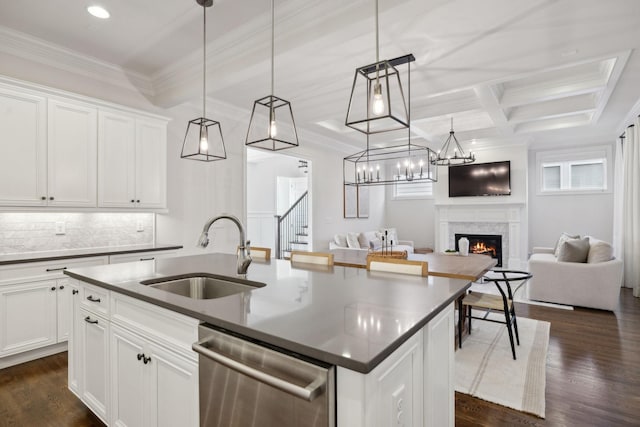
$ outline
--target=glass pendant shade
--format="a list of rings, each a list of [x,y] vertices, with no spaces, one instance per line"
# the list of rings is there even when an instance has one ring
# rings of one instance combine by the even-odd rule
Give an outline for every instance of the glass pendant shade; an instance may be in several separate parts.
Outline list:
[[[453,119],[451,119],[451,129],[447,139],[440,150],[431,159],[432,164],[440,166],[448,166],[472,163],[475,161],[475,156],[471,151],[467,154],[466,154],[455,136],[453,128]]]
[[[181,158],[203,161],[207,162],[226,159],[226,151],[219,122],[202,117],[189,121],[182,147]]]
[[[292,110],[290,102],[273,95],[269,95],[255,101],[251,115],[250,121],[245,144],[252,147],[275,151],[298,146],[299,142]]]
[[[403,89],[403,82],[408,85],[408,78],[402,76],[399,70],[399,66],[416,60],[412,54],[390,60],[385,60],[356,69],[345,124],[348,126],[366,134],[372,134],[402,129],[409,127],[409,105]]]

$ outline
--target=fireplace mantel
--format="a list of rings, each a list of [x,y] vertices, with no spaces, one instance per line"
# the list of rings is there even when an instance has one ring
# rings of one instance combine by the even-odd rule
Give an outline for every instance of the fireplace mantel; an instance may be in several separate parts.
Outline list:
[[[503,266],[512,269],[522,269],[526,261],[527,229],[525,203],[471,203],[469,204],[442,204],[436,205],[436,250],[443,251],[453,246],[454,232],[462,232],[483,234],[489,229],[492,233],[503,235]]]

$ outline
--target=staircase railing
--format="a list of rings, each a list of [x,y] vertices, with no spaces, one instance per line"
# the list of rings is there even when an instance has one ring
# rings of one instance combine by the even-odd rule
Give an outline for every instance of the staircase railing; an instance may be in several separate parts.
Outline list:
[[[282,260],[284,252],[290,252],[292,249],[292,243],[297,242],[299,235],[307,235],[308,217],[308,191],[305,191],[283,215],[275,215],[276,223],[275,257]]]

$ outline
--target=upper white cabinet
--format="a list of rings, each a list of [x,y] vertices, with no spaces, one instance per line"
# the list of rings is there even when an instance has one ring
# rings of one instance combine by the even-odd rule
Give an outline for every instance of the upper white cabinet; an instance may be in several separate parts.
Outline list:
[[[0,87],[0,205],[40,206],[46,205],[47,179],[46,173],[47,153],[47,146],[46,97],[24,91],[16,91]]]
[[[166,159],[167,119],[112,104],[71,94],[63,95],[58,91],[21,84],[12,85],[2,80],[0,84],[0,206],[36,207],[41,206],[70,208],[166,209]]]
[[[166,207],[166,121],[146,119],[111,111],[100,111],[98,123],[98,157],[99,161],[98,174],[98,206],[110,208],[146,208],[157,209]]]
[[[96,196],[97,108],[88,105],[49,99],[48,104],[48,205],[55,206],[96,207]]]

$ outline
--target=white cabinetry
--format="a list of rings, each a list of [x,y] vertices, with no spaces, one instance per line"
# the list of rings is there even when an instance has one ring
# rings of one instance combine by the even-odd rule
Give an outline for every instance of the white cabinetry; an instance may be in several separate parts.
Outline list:
[[[150,261],[158,259],[167,258],[176,255],[177,251],[175,250],[169,250],[165,251],[155,251],[141,252],[125,254],[111,255],[109,258],[109,263],[111,264],[131,262],[146,261]]]
[[[72,313],[73,279],[63,277],[62,271],[66,268],[107,264],[107,257],[93,257],[80,259],[19,264],[0,267],[0,367],[8,366],[10,362],[4,358],[66,341],[68,338]],[[18,360],[18,363],[34,358]]]
[[[146,119],[113,111],[101,110],[99,114],[98,147],[99,151],[98,186],[98,203],[100,207],[162,208],[166,207],[166,121]]]
[[[109,393],[109,321],[81,306],[79,311],[82,321],[78,325],[80,329],[78,333],[80,354],[76,363],[79,370],[80,395],[83,402],[104,422],[108,423]]]
[[[166,309],[88,284],[79,282],[81,298],[75,301],[80,317],[73,324],[69,348],[69,387],[98,416],[110,426],[186,426],[197,427],[199,422],[198,373],[197,355],[191,350],[190,345],[197,340],[197,329],[198,321]]]
[[[48,99],[48,106],[48,191],[47,202],[51,206],[96,207],[97,138],[97,109],[90,105],[64,100]]]
[[[46,97],[26,91],[13,90],[0,86],[0,205],[40,206],[46,204],[46,200],[41,199],[46,195],[47,188],[46,165],[46,136],[47,129],[46,114]]]
[[[0,206],[38,207],[113,208],[166,209],[166,145],[167,119],[102,101],[40,87],[31,88],[25,82],[12,84],[0,77],[0,185]]]
[[[393,425],[409,427],[428,427],[453,426],[455,421],[454,406],[454,330],[453,325],[454,317],[453,304],[446,308],[368,374],[361,374],[341,367],[337,367],[337,425],[353,427],[384,427]]]

